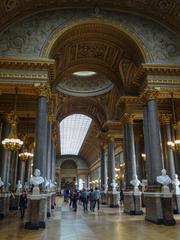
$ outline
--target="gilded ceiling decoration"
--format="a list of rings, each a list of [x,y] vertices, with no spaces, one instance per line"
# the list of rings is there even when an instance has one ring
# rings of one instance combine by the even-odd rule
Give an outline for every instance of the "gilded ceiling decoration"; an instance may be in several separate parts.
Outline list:
[[[56,88],[58,90],[66,94],[74,96],[91,96],[100,95],[110,91],[111,90],[113,86],[111,82],[112,81],[109,81],[107,77],[101,74],[97,73],[95,76],[85,77],[75,76],[72,74],[68,76],[62,78],[60,82],[58,84]]]

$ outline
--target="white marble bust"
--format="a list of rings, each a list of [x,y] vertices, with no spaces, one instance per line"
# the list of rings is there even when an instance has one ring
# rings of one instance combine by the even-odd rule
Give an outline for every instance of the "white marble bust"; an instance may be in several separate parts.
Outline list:
[[[22,191],[22,187],[21,180],[18,180],[16,191],[16,193],[20,193]]]
[[[44,178],[40,176],[41,173],[39,169],[35,169],[34,172],[34,176],[32,176],[30,180],[30,184],[33,184],[34,185],[33,189],[33,193],[31,194],[35,195],[39,195],[40,193],[39,185],[43,183],[44,183]]]
[[[2,180],[0,176],[0,188],[4,186],[4,182]]]
[[[134,188],[134,192],[139,192],[139,187],[141,184],[140,180],[138,179],[137,175],[136,176],[135,174],[130,182],[131,186],[132,184]]]
[[[167,193],[169,193],[169,189],[168,185],[172,182],[170,178],[166,173],[167,173],[166,169],[162,169],[161,171],[162,175],[158,176],[157,177],[156,179],[158,183],[160,183],[162,186],[162,192]]]
[[[180,187],[180,182],[178,178],[178,175],[176,174],[174,174],[172,179],[172,183],[173,185],[174,191],[176,194],[180,194],[180,188],[179,185]]]
[[[32,176],[30,180],[30,184],[33,184],[34,186],[38,186],[43,183],[44,183],[44,178],[40,176],[41,173],[39,169],[35,169],[34,172],[34,176]]]
[[[161,185],[166,186],[170,184],[171,183],[171,179],[170,178],[166,173],[167,173],[166,169],[162,169],[161,171],[162,175],[158,176],[157,177],[156,179],[158,183],[163,184]]]
[[[112,191],[114,192],[118,191],[116,189],[118,185],[115,181],[114,179],[113,179],[111,184],[110,184],[112,187]]]

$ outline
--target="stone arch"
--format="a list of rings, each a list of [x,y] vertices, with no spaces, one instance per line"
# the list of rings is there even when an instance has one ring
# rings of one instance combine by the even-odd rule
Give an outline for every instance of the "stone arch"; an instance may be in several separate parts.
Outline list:
[[[69,115],[77,113],[86,115],[93,119],[98,129],[103,131],[103,126],[107,119],[107,117],[103,107],[94,100],[89,98],[83,98],[79,97],[73,98],[73,97],[69,99],[63,104],[59,107],[57,115],[57,120],[58,118],[59,122],[63,120],[63,118],[67,117]]]
[[[146,62],[151,61],[151,56],[148,50],[144,45],[144,44],[140,38],[134,33],[131,33],[129,30],[119,23],[118,23],[115,21],[111,21],[104,19],[93,18],[90,18],[86,19],[80,19],[75,21],[69,22],[65,25],[61,26],[54,31],[47,40],[41,50],[40,56],[44,58],[49,58],[51,54],[52,49],[54,45],[57,41],[65,32],[74,28],[75,27],[80,25],[89,23],[102,24],[109,26],[117,30],[125,35],[134,42],[135,45],[137,46],[143,57],[145,63]]]
[[[61,165],[67,161],[71,160],[72,161],[76,164],[78,170],[83,170],[81,169],[87,170],[88,168],[87,162],[85,161],[86,160],[78,156],[74,155],[62,155],[64,156],[59,156],[61,157],[57,159],[58,164],[61,169]]]

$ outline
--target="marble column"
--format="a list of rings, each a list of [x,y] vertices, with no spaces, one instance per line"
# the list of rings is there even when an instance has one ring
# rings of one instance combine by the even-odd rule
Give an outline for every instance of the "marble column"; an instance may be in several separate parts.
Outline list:
[[[38,168],[41,172],[41,176],[43,177],[46,177],[46,169],[47,163],[46,165],[47,157],[47,131],[48,111],[48,96],[49,90],[46,84],[41,84],[37,86],[37,89],[39,94],[38,99],[37,113],[36,130],[36,137],[35,152],[35,156],[34,169]]]
[[[150,147],[149,146],[150,163],[151,179],[147,179],[149,180],[149,184],[153,185],[157,183],[155,178],[161,174],[162,166],[163,166],[162,161],[161,141],[160,132],[160,128],[158,116],[158,112],[156,100],[157,91],[148,91],[150,92],[146,92],[147,108],[147,116],[144,116],[145,118],[147,117],[147,128],[148,134],[144,137],[148,137],[148,141],[147,141]]]
[[[144,110],[143,114],[144,114],[143,126],[144,140],[145,156],[145,163],[146,175],[148,182],[149,183],[153,182],[152,176],[151,172],[152,173],[150,158],[151,158],[150,153],[150,149],[149,134],[148,121],[148,117],[147,106],[144,106]]]
[[[51,140],[52,136],[52,124],[49,118],[48,125],[47,140],[47,166],[46,170],[47,170],[46,174],[48,181],[50,180],[51,170],[52,154],[51,148],[52,146]]]
[[[103,144],[101,144],[100,149],[101,166],[101,188],[102,190],[106,190],[107,188],[106,189],[107,181],[107,168],[105,158],[105,145]]]
[[[8,166],[9,162],[9,158],[10,152],[4,149],[2,145],[0,145],[0,176],[2,179],[5,185],[6,186],[7,186],[9,174]],[[2,129],[1,136],[2,140],[3,140],[8,137],[8,136],[10,132],[10,125],[6,117],[5,115],[2,121]]]
[[[150,159],[148,167],[151,169],[147,172],[151,172],[151,179],[148,175],[148,187],[147,192],[144,192],[144,201],[146,209],[146,214],[145,219],[158,224],[172,225],[176,224],[173,216],[172,193],[168,192],[163,192],[163,188],[160,187],[156,180],[157,176],[161,175],[161,171],[163,167],[162,151],[161,147],[162,145],[161,141],[160,128],[156,98],[158,93],[157,89],[148,89],[144,91],[144,98],[146,103],[146,107],[144,113],[144,117],[146,121],[146,125],[147,129],[144,129],[146,133],[145,135],[145,142],[147,141],[149,145],[149,152],[145,153],[150,155]]]
[[[172,117],[167,114],[162,114],[161,117],[161,122],[163,126],[164,138],[163,137],[164,143],[165,152],[164,156],[167,156],[165,160],[165,167],[168,172],[168,173],[171,177],[172,178],[176,171],[175,172],[175,168],[174,157],[173,150],[168,147],[167,144],[168,141],[172,141],[171,126],[170,124],[171,118]]]
[[[11,151],[10,167],[10,172],[9,179],[11,186],[10,185],[11,190],[15,190],[16,189],[17,181],[18,180],[17,177],[18,161],[18,153],[14,151],[12,153]]]
[[[51,171],[50,178],[54,184],[55,179],[56,167],[56,160],[55,149],[54,142],[55,141],[51,140]]]
[[[134,138],[133,121],[134,116],[131,114],[124,114],[123,118],[124,128],[125,154],[125,164],[127,165],[126,169],[126,173],[128,177],[126,177],[127,181],[127,186],[130,185],[130,181],[131,181],[133,177],[137,175],[136,164],[135,146]]]
[[[29,185],[30,175],[31,161],[29,160],[30,161],[26,161],[25,164],[25,183],[26,181]]]
[[[112,185],[111,185],[115,180],[115,163],[114,148],[114,138],[110,136],[109,138],[108,136],[108,163],[107,161],[108,169],[108,191],[112,191],[113,189]]]

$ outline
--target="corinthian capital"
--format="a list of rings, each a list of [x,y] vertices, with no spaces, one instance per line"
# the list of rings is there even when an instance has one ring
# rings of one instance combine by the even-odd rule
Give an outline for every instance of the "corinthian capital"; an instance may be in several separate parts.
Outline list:
[[[141,98],[143,102],[147,102],[151,100],[156,100],[158,96],[159,90],[160,89],[152,88],[147,88],[147,90],[146,88],[142,94],[141,93]]]
[[[35,87],[37,91],[38,95],[39,96],[43,96],[48,98],[48,100],[51,96],[51,93],[50,88],[48,84],[44,84],[40,83],[41,84],[35,84]]]

